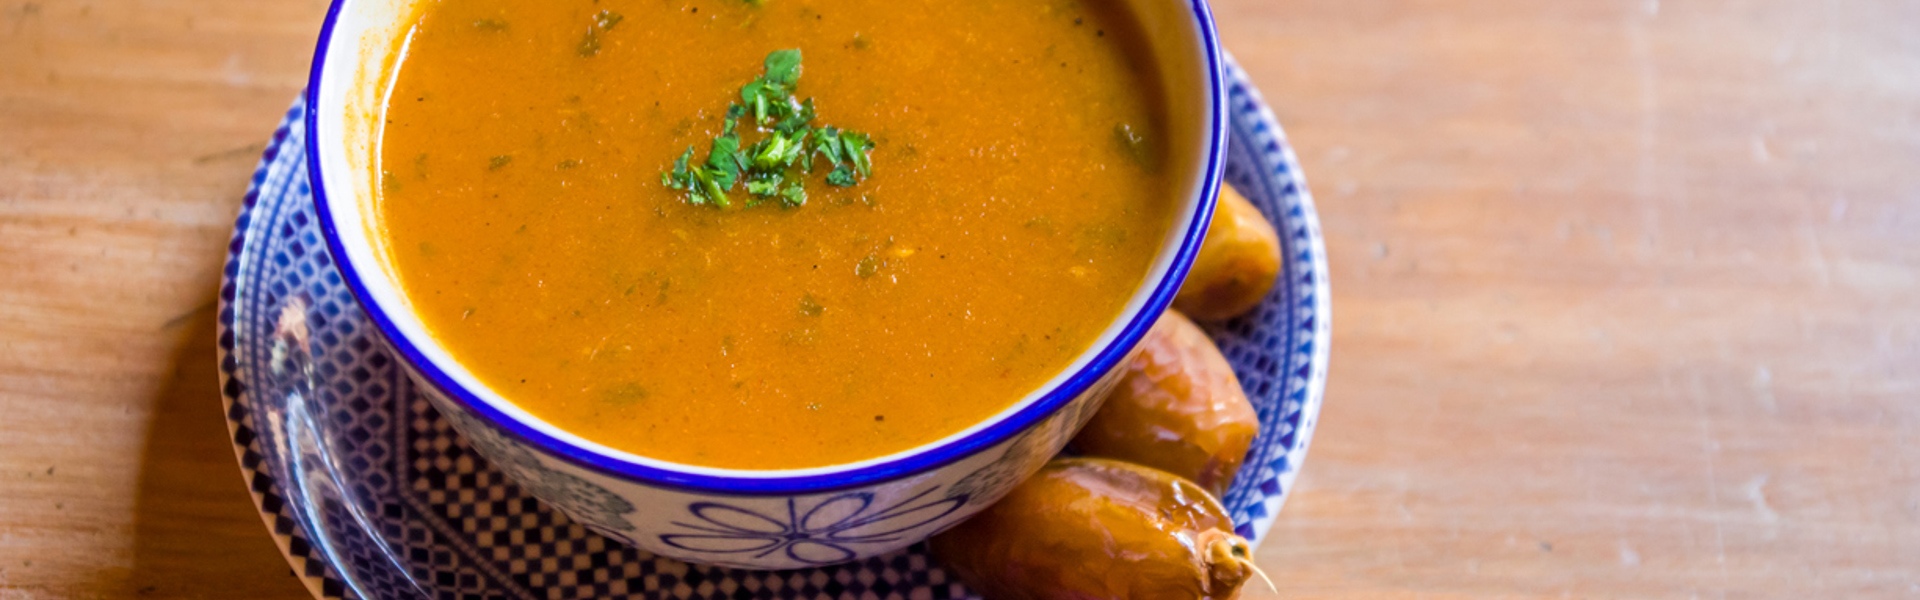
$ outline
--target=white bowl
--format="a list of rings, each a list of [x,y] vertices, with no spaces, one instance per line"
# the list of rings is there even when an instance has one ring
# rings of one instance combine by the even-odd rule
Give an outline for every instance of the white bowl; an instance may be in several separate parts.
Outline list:
[[[308,162],[323,237],[349,289],[427,397],[483,454],[530,493],[600,534],[661,555],[697,562],[746,568],[785,569],[843,562],[896,550],[950,527],[1001,497],[1058,451],[1093,412],[1146,331],[1171,302],[1199,249],[1218,191],[1227,136],[1221,53],[1205,0],[1129,0],[1158,63],[1167,91],[1174,155],[1181,207],[1148,276],[1119,317],[1066,370],[995,416],[945,438],[895,454],[827,467],[786,470],[734,470],[670,463],[606,447],[545,423],[482,383],[444,349],[411,310],[384,255],[374,204],[374,164],[385,97],[392,80],[389,57],[399,51],[411,24],[412,3],[405,0],[334,0],[322,32],[307,93]]]

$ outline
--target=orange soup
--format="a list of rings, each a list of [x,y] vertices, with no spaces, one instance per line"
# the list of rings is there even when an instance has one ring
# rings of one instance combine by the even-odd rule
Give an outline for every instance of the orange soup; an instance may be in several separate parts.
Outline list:
[[[379,149],[378,211],[388,256],[410,304],[440,343],[484,384],[552,425],[612,448],[675,463],[737,469],[803,469],[875,458],[939,440],[1002,411],[1063,371],[1115,320],[1146,276],[1174,218],[1175,189],[1157,166],[1164,160],[1165,101],[1133,17],[1114,0],[596,0],[439,0],[425,3],[396,68]],[[697,170],[735,116],[742,147],[773,135],[743,99],[742,86],[771,76],[770,53],[799,49],[793,99],[812,101],[806,162],[789,165],[778,201],[760,201],[737,182],[725,209],[675,185],[676,162],[691,148]],[[865,135],[867,168],[836,175],[816,145],[824,124]]]

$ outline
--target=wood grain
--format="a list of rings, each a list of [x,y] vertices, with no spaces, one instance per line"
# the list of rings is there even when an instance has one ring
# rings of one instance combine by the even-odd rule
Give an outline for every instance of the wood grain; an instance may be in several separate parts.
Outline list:
[[[1282,589],[1256,598],[1908,598],[1920,596],[1920,165],[1920,3],[1905,1],[1217,0],[1221,32],[1289,129],[1320,203],[1334,278],[1335,342],[1328,402],[1300,487],[1258,558]],[[324,3],[318,0],[0,0],[0,415],[0,598],[128,597],[304,598],[263,530],[234,467],[217,403],[209,310],[232,217],[264,138],[301,85]]]

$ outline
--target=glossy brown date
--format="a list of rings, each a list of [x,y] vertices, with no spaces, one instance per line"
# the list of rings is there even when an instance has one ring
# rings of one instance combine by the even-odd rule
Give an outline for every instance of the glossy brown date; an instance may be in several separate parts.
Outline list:
[[[1223,186],[1206,238],[1186,281],[1174,301],[1174,307],[1193,318],[1205,321],[1227,319],[1247,312],[1259,304],[1276,282],[1281,266],[1281,249],[1279,237],[1272,224],[1245,198],[1230,188]]]
[[[1226,359],[1204,331],[1179,313],[1171,310],[1156,323],[1102,407],[1073,440],[1073,446],[1088,455],[1118,459],[1159,469],[1189,479],[1216,495],[1225,493],[1259,432],[1259,419]]]
[[[1173,474],[1120,461],[1094,458],[1057,458],[990,508],[931,541],[933,553],[987,600],[1229,600],[1254,571],[1246,541],[1231,532],[1232,524],[1218,501],[1192,483]]]

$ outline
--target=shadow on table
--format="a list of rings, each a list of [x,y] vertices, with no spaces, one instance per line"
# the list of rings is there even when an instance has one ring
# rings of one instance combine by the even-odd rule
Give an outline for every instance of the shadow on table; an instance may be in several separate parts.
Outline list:
[[[224,417],[217,372],[214,299],[210,298],[196,311],[167,323],[168,332],[178,338],[168,382],[155,405],[144,450],[136,498],[134,542],[134,568],[126,595],[162,598],[305,598],[309,596],[271,540],[239,471]]]

